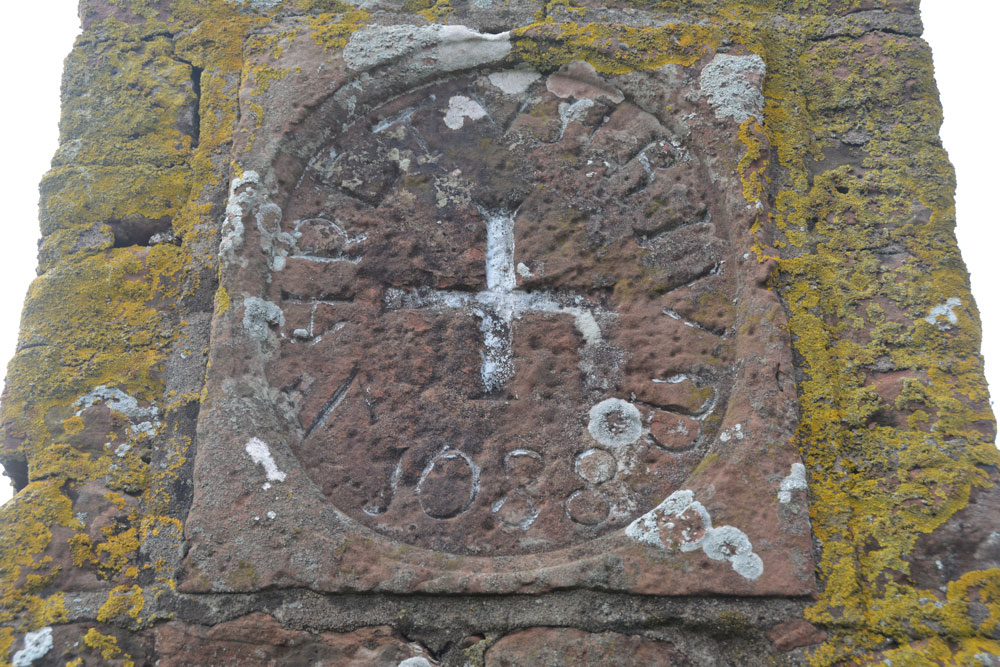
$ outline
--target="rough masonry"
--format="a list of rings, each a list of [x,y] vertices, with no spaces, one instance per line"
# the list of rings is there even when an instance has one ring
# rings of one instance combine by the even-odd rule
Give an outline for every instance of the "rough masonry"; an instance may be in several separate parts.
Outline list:
[[[954,177],[937,137],[941,112],[915,0],[628,1],[428,0],[82,0],[83,33],[66,63],[60,148],[42,185],[39,275],[29,293],[3,400],[0,458],[19,493],[0,509],[0,659],[15,665],[671,665],[1000,664],[1000,461],[979,350],[978,317],[954,238]]]

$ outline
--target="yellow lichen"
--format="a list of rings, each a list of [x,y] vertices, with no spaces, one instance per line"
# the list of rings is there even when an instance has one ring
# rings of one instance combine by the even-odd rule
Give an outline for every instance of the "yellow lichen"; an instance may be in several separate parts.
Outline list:
[[[322,13],[310,19],[311,36],[314,41],[328,51],[343,48],[352,34],[364,26],[370,14],[364,10],[351,10],[335,13]]]
[[[136,585],[131,586],[118,586],[110,591],[107,599],[98,610],[97,617],[98,622],[128,622],[130,618],[134,625],[140,625],[140,615],[145,606],[145,600],[142,588]]]
[[[83,638],[85,645],[96,653],[105,660],[113,660],[120,659],[124,667],[133,667],[135,663],[130,655],[126,653],[118,646],[118,642],[115,636],[101,633],[95,628],[90,628]],[[82,663],[82,659],[77,658],[78,664]]]
[[[696,25],[675,23],[639,28],[598,23],[554,23],[554,16],[590,11],[561,0],[546,5],[537,24],[514,29],[512,58],[549,70],[581,58],[608,75],[673,63],[690,66],[726,41],[763,56],[767,63],[765,123],[745,122],[736,138],[745,148],[738,170],[748,202],[770,196],[753,229],[758,256],[779,262],[773,284],[789,310],[788,325],[801,366],[799,446],[810,472],[811,522],[822,547],[818,572],[823,590],[807,617],[830,630],[830,640],[811,657],[817,666],[878,655],[899,664],[968,664],[978,653],[997,654],[995,635],[1000,613],[997,570],[965,573],[943,593],[910,584],[909,556],[920,537],[940,527],[965,506],[974,490],[991,484],[986,471],[999,461],[988,434],[992,423],[982,371],[977,320],[953,235],[953,174],[935,138],[940,119],[927,48],[915,38],[886,33],[808,41],[825,33],[829,3],[822,0],[691,0],[642,3],[653,10],[700,11],[711,19]],[[181,536],[168,489],[185,464],[188,441],[171,451],[166,468],[155,473],[132,451],[119,462],[65,444],[85,426],[71,407],[76,398],[102,383],[114,386],[148,404],[163,400],[162,364],[178,335],[170,315],[175,302],[198,287],[197,263],[211,264],[217,226],[211,193],[224,183],[237,117],[246,38],[269,17],[221,0],[174,0],[170,19],[151,2],[117,2],[146,23],[132,27],[111,18],[83,36],[68,62],[62,149],[43,185],[41,275],[29,292],[19,353],[11,364],[3,415],[10,456],[26,462],[32,482],[0,511],[0,655],[6,655],[17,632],[66,619],[62,595],[44,595],[59,568],[44,556],[56,525],[79,531],[67,488],[109,474],[112,487],[143,497],[145,515],[135,514],[96,544],[80,531],[69,541],[74,563],[114,577],[136,577],[139,542],[164,533]],[[341,49],[370,16],[335,0],[293,0],[312,39],[328,50]],[[170,226],[183,244],[115,249],[112,227],[141,221]],[[138,624],[146,603],[141,587],[114,588],[97,617]],[[838,136],[855,129],[869,136],[861,163],[823,166]],[[871,385],[876,365],[915,372],[890,405]],[[923,320],[930,308],[955,296],[962,301],[957,325],[947,330]],[[270,65],[245,73],[261,93],[291,71]],[[254,42],[265,62],[277,61],[287,35]],[[908,260],[890,270],[873,250],[891,245],[902,248]],[[254,568],[242,563],[231,573],[233,589],[255,586]],[[446,20],[448,4],[416,0],[431,20]],[[226,314],[230,295],[219,289],[215,312]],[[890,425],[879,420],[895,410],[906,418]],[[169,398],[173,411],[197,397]],[[200,120],[196,133],[187,121],[195,111]],[[174,583],[162,576],[156,585],[167,591]],[[900,648],[877,654],[890,641]]]
[[[215,308],[215,315],[218,317],[224,315],[228,310],[230,306],[230,297],[228,292],[224,287],[220,286],[216,293]]]

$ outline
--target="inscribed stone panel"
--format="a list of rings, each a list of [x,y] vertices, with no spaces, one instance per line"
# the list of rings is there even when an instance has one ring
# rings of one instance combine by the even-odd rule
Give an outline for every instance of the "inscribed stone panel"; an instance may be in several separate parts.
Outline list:
[[[245,84],[245,117],[257,125],[238,149],[222,245],[222,283],[231,305],[216,318],[207,398],[200,422],[195,504],[187,527],[193,540],[187,589],[239,590],[290,582],[326,590],[497,592],[589,586],[647,593],[805,594],[813,588],[803,471],[792,441],[796,420],[791,358],[782,311],[750,246],[749,227],[760,203],[747,201],[736,167],[744,146],[736,138],[741,122],[749,132],[762,109],[763,61],[751,54],[708,53],[694,66],[603,76],[582,60],[541,73],[510,57],[509,35],[484,35],[459,27],[389,26],[361,30],[336,54],[300,38],[283,51],[281,65],[298,69],[263,92]]]

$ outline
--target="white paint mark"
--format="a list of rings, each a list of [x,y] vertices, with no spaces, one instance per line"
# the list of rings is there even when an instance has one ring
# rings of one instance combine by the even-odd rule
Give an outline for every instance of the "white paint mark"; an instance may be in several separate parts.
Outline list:
[[[408,122],[412,116],[418,109],[414,107],[410,107],[391,117],[390,117],[371,127],[370,132],[373,134],[379,134],[399,122]]]
[[[528,266],[523,263],[518,263],[516,268],[517,274],[524,278],[531,278],[533,275],[531,271]]]
[[[245,446],[245,451],[256,465],[261,465],[264,469],[268,482],[281,482],[285,480],[286,474],[278,469],[275,462],[272,457],[267,444],[257,438],[252,438]]]
[[[514,374],[512,328],[512,321],[528,312],[565,313],[574,317],[575,325],[589,347],[602,343],[601,330],[594,313],[600,309],[585,301],[583,297],[532,292],[523,292],[516,289],[516,265],[514,261],[514,218],[517,213],[504,210],[492,211],[479,208],[486,221],[487,233],[486,266],[487,290],[478,293],[419,290],[408,291],[392,288],[386,291],[385,302],[388,309],[413,308],[467,308],[481,320],[480,329],[483,335],[484,348],[481,354],[481,377],[485,391],[491,392],[503,387]]]
[[[519,519],[515,517],[510,518],[500,517],[500,521],[507,525],[519,528],[524,531],[528,530],[537,518],[539,514],[539,512],[529,498],[522,491],[516,490],[500,500],[494,503],[491,509],[492,514],[496,514],[510,501],[515,498],[520,498],[522,502],[526,503],[528,509],[524,516]]]
[[[541,74],[537,72],[529,70],[515,70],[490,73],[488,77],[489,81],[507,95],[518,95],[524,92],[536,81],[541,78]]]
[[[24,638],[24,648],[14,654],[11,665],[14,667],[28,667],[38,660],[45,656],[53,647],[52,627],[44,627],[39,630],[34,632],[28,632]]]
[[[450,98],[448,108],[444,116],[444,122],[446,126],[453,130],[457,130],[463,127],[466,118],[473,121],[486,117],[487,114],[484,108],[477,102],[465,96],[457,95]]]
[[[805,466],[801,463],[792,463],[790,474],[781,481],[778,499],[781,504],[788,504],[791,500],[793,490],[806,489],[807,485],[805,474]]]
[[[929,315],[924,319],[930,324],[935,324],[942,329],[950,329],[952,325],[956,325],[958,321],[958,317],[954,309],[962,305],[961,300],[955,297],[951,297],[944,303],[934,307],[929,311]],[[948,324],[938,322],[941,317],[947,318]]]
[[[526,449],[515,449],[510,451],[505,455],[504,460],[505,467],[511,469],[513,465],[512,461],[518,457],[526,457],[534,459],[538,461],[542,461],[542,458],[540,454],[532,450]]]
[[[721,120],[730,117],[739,124],[750,118],[755,118],[759,121],[763,120],[764,98],[760,86],[767,68],[763,60],[759,55],[739,56],[718,53],[702,71],[700,78],[701,93],[706,95],[715,111],[716,118]]]
[[[456,514],[466,511],[473,503],[480,490],[480,469],[466,453],[446,446],[438,454],[432,457],[422,472],[415,488],[421,507],[427,515],[436,518],[451,518],[449,517],[439,517],[433,514],[424,507],[422,498],[420,498],[423,486],[436,464],[440,462],[459,459],[465,462],[471,472],[471,481],[469,495],[466,501]]]
[[[621,399],[610,397],[590,408],[588,430],[594,439],[607,446],[615,448],[620,448],[634,443],[642,436],[641,414],[635,406]]]
[[[486,264],[486,271],[487,289],[493,291],[508,292],[516,288],[516,283],[514,259],[514,218],[516,214],[506,210],[492,211],[479,209],[486,221],[487,237]]]
[[[683,552],[695,551],[700,548],[709,557],[715,560],[728,560],[736,573],[753,581],[763,574],[763,562],[753,551],[752,545],[745,533],[733,526],[713,527],[711,518],[706,508],[694,498],[694,493],[689,490],[679,490],[672,494],[655,508],[634,520],[625,530],[626,535],[637,542],[669,551],[676,548]],[[664,542],[664,536],[669,538],[669,544]]]
[[[685,381],[691,379],[686,375],[682,374],[678,374],[665,379],[658,379],[656,378],[652,379],[652,382],[662,384],[666,383],[669,384],[678,384]]]
[[[675,320],[681,321],[686,326],[698,329],[704,331],[709,331],[695,322],[685,319],[678,313],[674,310],[670,309],[666,309],[661,312],[669,317]]]

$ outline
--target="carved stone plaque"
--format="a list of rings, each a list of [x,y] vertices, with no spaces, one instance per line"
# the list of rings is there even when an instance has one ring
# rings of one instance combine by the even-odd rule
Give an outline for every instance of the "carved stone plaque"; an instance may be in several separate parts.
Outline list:
[[[217,315],[207,398],[200,422],[188,589],[234,590],[291,581],[322,589],[466,592],[589,586],[652,593],[807,593],[813,585],[807,512],[794,445],[795,399],[782,310],[765,285],[748,227],[761,204],[747,201],[736,169],[743,150],[736,131],[761,113],[762,60],[751,54],[708,54],[696,65],[604,77],[582,60],[543,73],[509,57],[509,38],[453,28],[394,26],[357,32],[341,53],[331,54],[302,38],[282,54],[298,70],[262,93],[248,81],[243,97],[254,134],[239,146],[220,252],[228,309]],[[253,562],[254,539],[284,545],[285,559],[250,578],[235,576],[243,562]],[[225,529],[221,507],[242,527]]]

